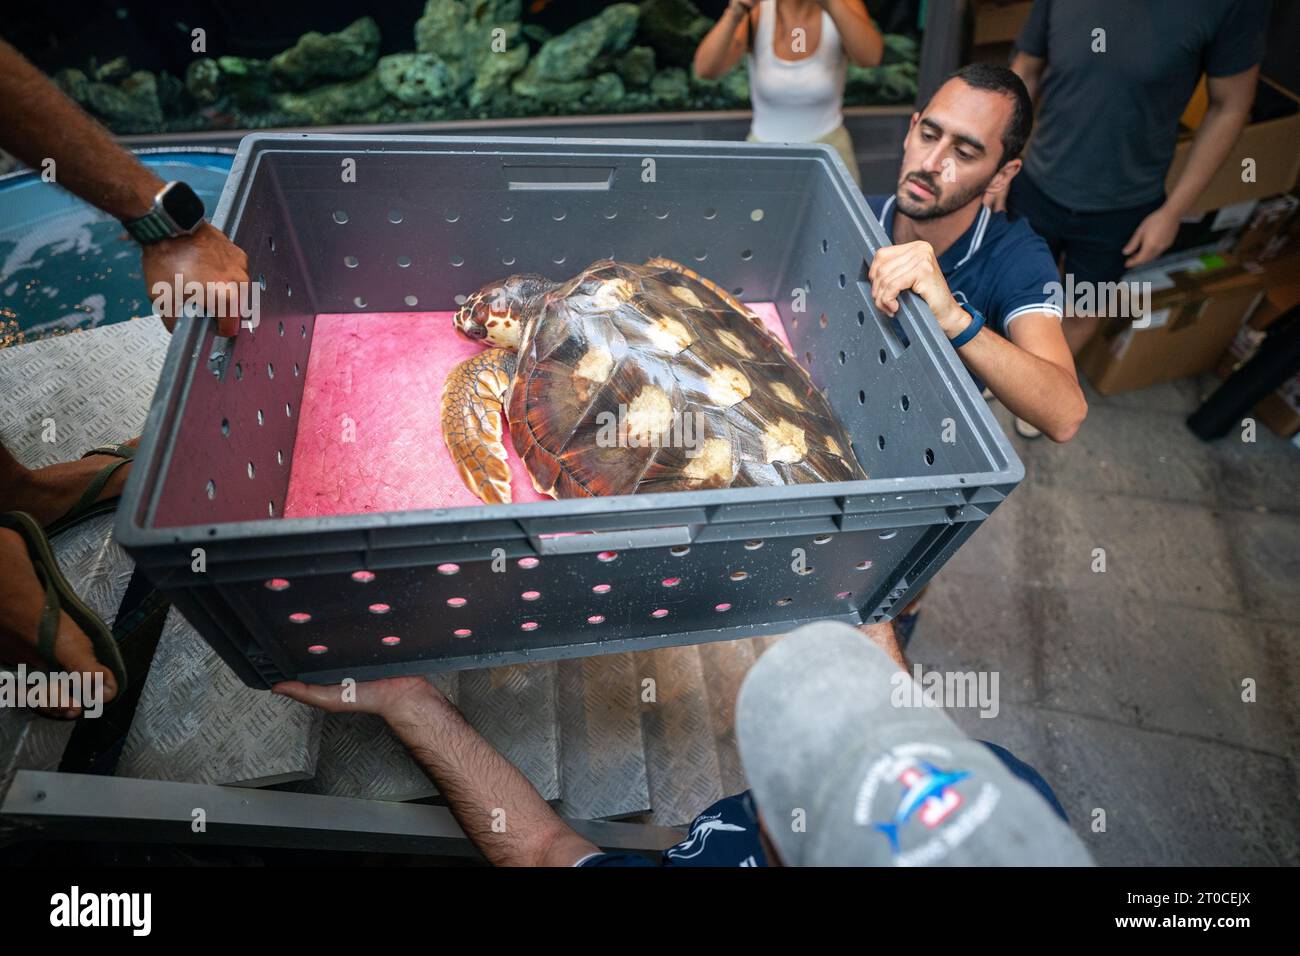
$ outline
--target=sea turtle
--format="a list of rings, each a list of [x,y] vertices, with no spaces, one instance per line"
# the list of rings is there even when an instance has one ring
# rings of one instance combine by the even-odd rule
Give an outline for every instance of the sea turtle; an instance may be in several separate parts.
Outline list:
[[[513,275],[470,294],[453,319],[459,332],[493,347],[462,362],[448,376],[442,397],[441,420],[447,446],[467,487],[486,503],[511,502],[510,474],[502,441],[504,412],[513,444],[539,492],[558,498],[865,479],[851,450],[849,437],[807,374],[779,340],[731,294],[671,259],[654,258],[641,265],[601,259],[567,282],[557,283],[537,275]]]

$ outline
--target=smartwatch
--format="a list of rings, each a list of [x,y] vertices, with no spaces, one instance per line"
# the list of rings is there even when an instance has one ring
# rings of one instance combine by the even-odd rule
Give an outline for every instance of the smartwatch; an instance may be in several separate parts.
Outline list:
[[[958,349],[973,339],[985,325],[985,318],[981,312],[965,303],[958,303],[960,307],[970,315],[972,320],[964,330],[956,336],[948,340],[954,349]]]
[[[166,184],[154,197],[151,211],[142,217],[122,222],[125,229],[140,245],[147,245],[166,239],[192,234],[203,223],[205,211],[203,202],[188,184],[180,181],[174,181]]]

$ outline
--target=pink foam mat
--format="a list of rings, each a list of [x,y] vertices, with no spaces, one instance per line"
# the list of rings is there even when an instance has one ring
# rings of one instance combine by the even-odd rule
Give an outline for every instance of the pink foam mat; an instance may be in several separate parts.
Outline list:
[[[443,382],[454,366],[484,348],[454,331],[451,312],[318,314],[307,369],[284,516],[305,517],[472,506],[481,503],[462,483],[442,438],[439,412]],[[506,436],[514,502],[547,500],[536,491]],[[786,345],[790,344],[775,308],[767,302],[747,304]]]

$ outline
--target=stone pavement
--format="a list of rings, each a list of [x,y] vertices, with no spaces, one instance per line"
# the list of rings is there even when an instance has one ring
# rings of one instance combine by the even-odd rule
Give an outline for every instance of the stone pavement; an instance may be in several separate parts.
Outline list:
[[[1238,431],[1214,444],[1201,443],[1182,422],[1215,380],[1181,381],[1107,399],[1089,390],[1090,416],[1075,440],[1066,446],[1015,437],[1006,409],[993,405],[1026,465],[1026,479],[934,580],[908,654],[927,669],[998,671],[1002,706],[996,718],[980,718],[973,708],[952,713],[971,735],[1002,744],[1036,767],[1055,788],[1074,825],[1102,864],[1223,865],[1300,863],[1300,720],[1295,693],[1300,684],[1300,450],[1260,426],[1256,444],[1244,444]],[[1255,680],[1256,702],[1242,702],[1242,681]],[[1105,549],[1106,571],[1093,571],[1095,548]],[[1104,832],[1093,832],[1098,809],[1104,811]]]

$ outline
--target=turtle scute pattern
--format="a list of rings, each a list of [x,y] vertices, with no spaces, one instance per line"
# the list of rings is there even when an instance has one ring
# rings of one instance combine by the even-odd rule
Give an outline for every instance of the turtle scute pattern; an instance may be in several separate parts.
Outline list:
[[[867,477],[852,455],[848,436],[809,377],[754,315],[740,313],[702,281],[667,267],[602,261],[554,291],[524,331],[508,411],[512,441],[539,491],[559,498],[849,480]]]

